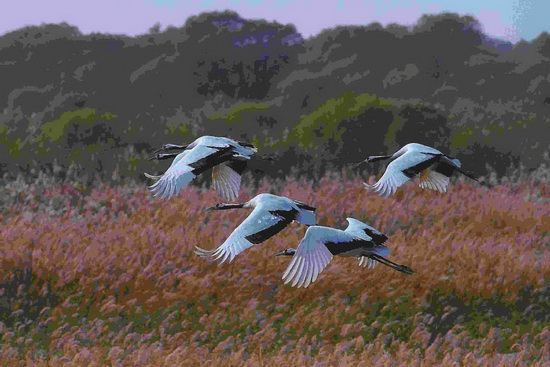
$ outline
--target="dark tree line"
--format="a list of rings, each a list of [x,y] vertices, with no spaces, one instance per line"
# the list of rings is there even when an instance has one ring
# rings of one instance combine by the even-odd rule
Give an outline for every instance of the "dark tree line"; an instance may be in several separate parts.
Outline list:
[[[550,36],[545,32],[531,42],[522,41],[514,45],[484,36],[475,18],[450,14],[422,17],[413,28],[392,25],[384,27],[376,23],[363,27],[336,27],[305,41],[293,26],[245,19],[232,12],[206,13],[188,19],[183,27],[151,28],[150,33],[135,37],[100,34],[82,35],[77,28],[64,24],[23,28],[0,37],[0,166],[3,172],[51,170],[57,165],[63,172],[71,165],[109,177],[115,169],[125,176],[136,176],[152,167],[145,159],[148,152],[166,142],[188,141],[206,133],[251,140],[267,153],[278,153],[282,159],[271,168],[275,172],[289,172],[291,166],[300,166],[303,172],[316,174],[413,141],[433,145],[463,159],[477,174],[484,174],[487,162],[503,175],[509,166],[521,164],[532,169],[548,161],[550,126]]]

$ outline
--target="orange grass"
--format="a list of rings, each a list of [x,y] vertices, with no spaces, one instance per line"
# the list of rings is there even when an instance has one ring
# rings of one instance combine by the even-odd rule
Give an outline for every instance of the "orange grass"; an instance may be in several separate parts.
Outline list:
[[[172,201],[153,199],[144,187],[99,187],[85,193],[67,185],[36,189],[35,196],[3,211],[0,235],[0,320],[0,363],[7,365],[66,366],[122,365],[181,366],[409,366],[541,366],[549,360],[548,300],[550,211],[546,183],[529,181],[499,185],[489,189],[476,183],[454,182],[446,194],[422,190],[410,184],[390,198],[382,198],[364,189],[360,180],[331,174],[314,187],[306,181],[288,181],[278,193],[267,183],[256,189],[244,188],[239,201],[244,201],[261,192],[272,192],[317,206],[318,224],[344,228],[346,216],[365,220],[388,235],[392,260],[412,267],[417,272],[410,277],[380,265],[373,270],[358,267],[355,259],[336,257],[307,290],[282,285],[281,276],[290,260],[273,256],[277,251],[297,245],[307,229],[295,223],[273,238],[240,254],[232,263],[219,266],[192,254],[195,244],[208,250],[221,244],[234,228],[250,213],[246,210],[206,213],[201,210],[221,201],[214,191],[188,187]],[[504,316],[490,314],[502,310]]]

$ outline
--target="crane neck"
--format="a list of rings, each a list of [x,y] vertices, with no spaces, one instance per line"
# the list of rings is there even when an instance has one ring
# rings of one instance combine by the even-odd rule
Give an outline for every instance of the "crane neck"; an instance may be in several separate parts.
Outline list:
[[[368,162],[374,162],[376,161],[389,159],[393,157],[392,155],[382,155],[380,156],[372,156],[368,157]]]
[[[231,204],[219,203],[221,204],[216,204],[216,205],[206,210],[226,210],[240,208],[242,208],[246,205],[244,204]]]

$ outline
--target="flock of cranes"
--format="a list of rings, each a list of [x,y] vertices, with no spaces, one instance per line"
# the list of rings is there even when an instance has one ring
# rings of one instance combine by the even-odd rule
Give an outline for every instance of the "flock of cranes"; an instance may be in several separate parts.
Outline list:
[[[377,262],[409,275],[415,272],[410,267],[392,262],[387,258],[391,251],[384,245],[388,238],[378,230],[354,218],[347,218],[348,225],[345,230],[316,225],[316,208],[296,200],[266,193],[262,193],[245,203],[233,204],[219,203],[205,211],[253,208],[251,213],[220,246],[213,250],[207,250],[197,247],[195,253],[203,258],[212,258],[220,263],[231,262],[240,253],[256,244],[260,244],[280,232],[293,221],[309,226],[306,233],[296,249],[292,248],[279,252],[274,256],[293,256],[282,278],[285,282],[298,287],[307,287],[314,282],[334,256],[355,257],[359,259],[359,266],[373,268]],[[225,200],[232,201],[238,197],[242,174],[246,168],[248,161],[253,158],[271,159],[257,154],[257,149],[251,144],[224,137],[204,136],[187,145],[167,144],[155,152],[153,159],[160,160],[174,158],[171,165],[165,173],[158,176],[144,174],[157,182],[149,187],[154,196],[170,199],[176,195],[193,179],[212,167],[212,180],[214,188]],[[385,159],[392,159],[382,177],[373,185],[364,185],[387,197],[409,180],[421,174],[419,186],[445,193],[452,174],[457,171],[475,180],[472,175],[462,170],[460,162],[433,148],[411,142],[392,155],[382,156],[371,156],[358,164]],[[177,153],[164,153],[176,150],[181,151]]]

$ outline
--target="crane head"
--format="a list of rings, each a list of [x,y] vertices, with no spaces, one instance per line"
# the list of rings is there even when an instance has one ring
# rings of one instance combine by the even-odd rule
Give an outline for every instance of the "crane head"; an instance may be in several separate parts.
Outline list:
[[[159,153],[152,157],[148,158],[149,161],[154,160],[164,160],[176,157],[179,153],[169,153],[165,154]]]
[[[383,155],[381,156],[370,156],[364,161],[369,163],[381,160],[385,160],[393,157],[391,156],[393,155]]]
[[[355,165],[351,168],[354,169],[358,167],[364,163],[368,162],[366,161],[368,160],[364,160],[360,162],[355,164],[353,164]]]
[[[246,205],[244,204],[231,204],[219,203],[215,205],[204,210],[205,211],[224,210],[239,208],[242,208]]]
[[[185,150],[187,147],[187,145],[181,146],[183,145],[169,144],[165,144],[160,148],[158,149],[153,152],[154,154],[166,151],[173,150]]]
[[[293,248],[289,248],[285,250],[277,253],[273,256],[293,256],[296,252],[297,251]]]
[[[216,204],[215,205],[204,210],[205,212],[209,211],[220,210],[222,209],[223,204],[218,204],[220,203]]]

